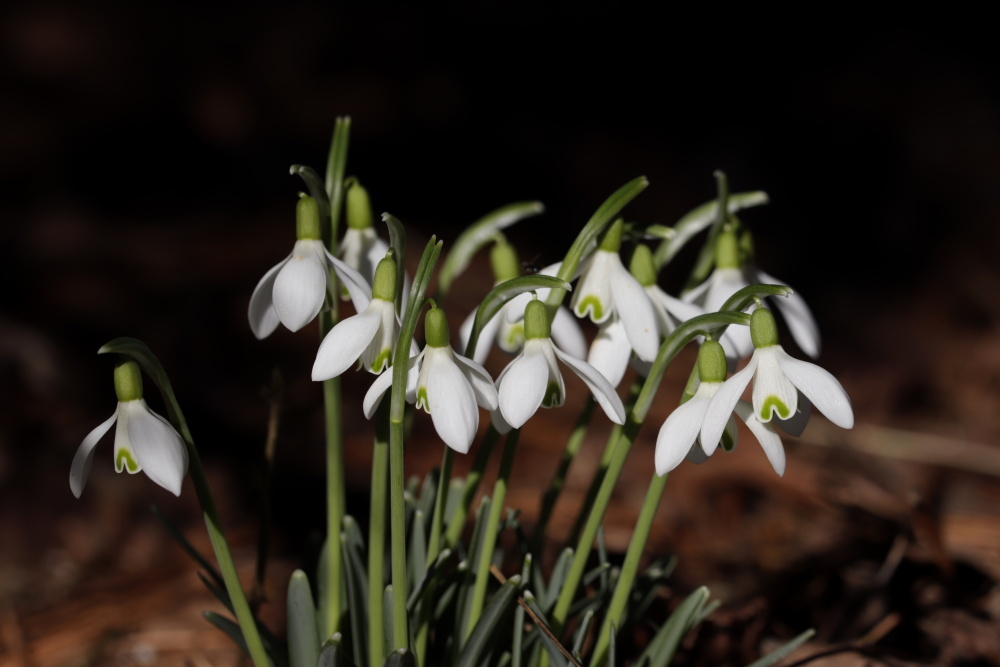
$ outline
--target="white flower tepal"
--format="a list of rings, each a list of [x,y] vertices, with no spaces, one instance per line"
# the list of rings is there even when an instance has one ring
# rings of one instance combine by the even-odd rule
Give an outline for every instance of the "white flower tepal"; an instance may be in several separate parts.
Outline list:
[[[331,286],[329,271],[331,267],[342,282],[359,312],[368,306],[371,296],[370,286],[358,272],[330,254],[321,240],[318,203],[312,197],[302,197],[297,204],[297,240],[291,254],[265,274],[252,294],[248,310],[249,325],[258,340],[270,336],[280,323],[292,331],[297,331],[314,319],[321,309]]]
[[[115,468],[117,472],[126,471],[131,474],[143,472],[158,485],[179,496],[188,464],[188,454],[185,444],[175,429],[162,417],[151,411],[143,398],[140,369],[134,361],[126,361],[115,368],[115,386],[119,401],[115,413],[86,436],[76,452],[71,467],[69,480],[71,491],[79,499],[89,476],[97,443],[117,421],[114,451]]]

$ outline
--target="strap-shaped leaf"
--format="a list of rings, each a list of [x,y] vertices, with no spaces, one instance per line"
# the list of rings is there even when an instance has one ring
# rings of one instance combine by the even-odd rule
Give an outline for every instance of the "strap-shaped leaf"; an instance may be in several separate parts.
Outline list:
[[[404,225],[394,216],[388,213],[383,213],[381,217],[388,227],[391,248],[395,251],[394,257],[396,268],[395,300],[397,312],[405,312],[403,300],[409,296],[402,293],[405,279],[406,234]]]
[[[693,626],[694,620],[698,618],[700,610],[707,600],[709,595],[707,587],[701,587],[692,593],[677,607],[654,637],[637,663],[638,666],[655,667],[668,664],[684,636]],[[612,630],[612,639],[616,633]]]
[[[788,655],[815,635],[815,630],[810,628],[797,636],[787,643],[760,659],[747,666],[749,667],[770,667],[775,664]]]
[[[487,294],[477,311],[473,327],[465,352],[465,356],[470,358],[474,355],[479,336],[483,328],[500,310],[509,301],[520,294],[541,289],[559,289],[568,291],[572,288],[569,283],[557,277],[536,274],[517,277],[499,284]]]
[[[351,642],[355,663],[367,664],[368,610],[368,588],[364,539],[356,520],[348,515],[342,519],[341,547],[344,576],[346,581],[351,633]]]
[[[318,661],[321,647],[318,632],[314,602],[307,575],[301,570],[295,570],[290,578],[287,594],[287,631],[290,663],[291,667],[314,667]]]
[[[298,175],[303,181],[307,189],[310,196],[317,200],[320,208],[321,219],[325,220],[329,219],[330,211],[330,201],[322,179],[316,171],[310,167],[299,164],[293,164],[289,170],[290,175]]]
[[[506,581],[487,603],[483,613],[465,644],[456,663],[456,667],[482,667],[481,657],[493,642],[497,640],[504,625],[501,621],[505,615],[515,603],[520,588],[521,578],[518,574]]]
[[[654,252],[654,263],[658,270],[671,261],[690,239],[711,225],[717,219],[717,198],[703,204],[684,215],[672,229],[672,233],[663,235],[663,239]],[[727,209],[730,214],[744,209],[769,203],[768,195],[763,190],[731,194],[728,198]],[[647,233],[657,236],[661,230],[656,226],[646,229]]]
[[[343,644],[343,640],[342,635],[338,632],[333,635],[324,645],[315,667],[356,667],[347,654],[346,648]]]
[[[151,509],[155,516],[159,519],[171,536],[181,547],[202,569],[206,571],[218,588],[223,588],[225,584],[221,575],[218,571],[187,539],[177,528],[159,509],[156,505],[152,505]]]
[[[438,286],[439,299],[444,299],[454,281],[469,265],[473,256],[485,245],[493,239],[496,233],[526,218],[540,214],[544,211],[544,206],[539,202],[518,202],[497,209],[479,219],[458,236],[440,270]]]
[[[384,667],[416,667],[416,661],[413,653],[405,648],[401,648],[392,652],[387,659]]]

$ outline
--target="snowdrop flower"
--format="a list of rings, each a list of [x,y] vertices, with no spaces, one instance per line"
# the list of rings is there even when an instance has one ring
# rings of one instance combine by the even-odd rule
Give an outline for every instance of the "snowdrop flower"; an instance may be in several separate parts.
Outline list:
[[[114,447],[114,460],[117,473],[125,470],[132,475],[141,471],[159,485],[179,497],[188,464],[187,449],[179,434],[165,419],[150,410],[143,398],[141,373],[137,364],[131,360],[117,364],[114,373],[116,394],[119,402],[114,414],[88,434],[79,447],[72,462],[69,479],[71,491],[76,497],[80,497],[90,472],[95,446],[105,433],[117,422]]]
[[[850,400],[840,383],[827,371],[813,364],[791,358],[778,343],[777,328],[771,311],[761,307],[752,312],[750,327],[754,352],[747,366],[727,380],[712,398],[706,411],[701,436],[702,443],[718,440],[725,426],[725,421],[733,410],[747,385],[754,379],[752,394],[753,412],[760,421],[769,423],[775,414],[781,420],[792,419],[799,407],[799,391],[835,425],[846,429],[853,428],[854,418]]]
[[[407,400],[430,414],[436,431],[448,446],[461,453],[467,453],[478,428],[479,416],[477,405],[491,411],[497,408],[497,392],[492,380],[482,366],[454,352],[449,343],[449,330],[444,312],[436,307],[429,310],[425,317],[425,330],[426,346],[419,354],[409,360],[408,376],[416,375],[416,381],[407,390]],[[364,399],[363,406],[366,418],[370,419],[385,393],[392,386],[392,371],[382,373],[371,386]]]
[[[623,424],[625,419],[624,406],[608,380],[590,364],[566,354],[552,343],[546,305],[538,300],[529,302],[525,312],[525,340],[523,350],[503,371],[497,381],[499,397],[499,415],[494,415],[494,425],[502,432],[506,427],[519,428],[541,407],[555,407],[563,404],[565,397],[565,386],[557,365],[558,358],[583,380],[609,418],[616,423]]]
[[[372,289],[372,299],[364,310],[339,322],[327,334],[319,347],[312,371],[312,380],[317,381],[326,380],[340,375],[357,361],[369,372],[378,374],[390,365],[395,344],[399,334],[400,325],[394,306],[396,275],[395,259],[387,255],[378,264]]]
[[[656,283],[656,273],[651,250],[646,245],[638,245],[633,253],[630,265],[631,274],[643,288],[653,308],[655,326],[657,334],[657,344],[674,330],[679,323],[704,313],[700,307],[682,301],[666,294]],[[596,368],[615,386],[619,385],[631,360],[633,367],[643,375],[648,374],[652,362],[640,360],[632,355],[632,349],[628,340],[626,323],[616,315],[601,326],[591,346],[587,361]]]
[[[724,385],[727,372],[727,364],[724,349],[717,341],[706,340],[699,348],[698,363],[700,382],[694,396],[674,410],[661,427],[657,440],[655,454],[656,473],[661,476],[671,471],[685,458],[695,463],[704,462],[716,449],[720,442],[726,451],[731,451],[735,446],[737,439],[737,429],[732,410],[725,418],[725,422],[719,438],[711,441],[700,437],[708,407],[712,399]],[[783,474],[785,467],[785,455],[779,436],[772,425],[761,421],[756,417],[750,404],[739,400],[734,409],[760,443],[770,463],[779,476]]]
[[[524,338],[524,309],[533,298],[530,293],[523,293],[506,302],[497,314],[483,326],[472,360],[480,364],[484,363],[488,355],[491,343],[495,341],[499,348],[509,354],[515,354],[522,349]],[[552,328],[552,335],[559,345],[570,354],[581,359],[586,356],[586,343],[582,332],[576,321],[564,307],[559,307]],[[520,265],[515,249],[500,236],[493,246],[489,255],[496,285],[520,276]],[[471,335],[476,315],[475,309],[460,326],[460,338],[464,349]],[[542,275],[555,276],[559,269],[559,263],[538,271]],[[544,300],[550,290],[544,289],[537,292],[537,298]]]
[[[358,312],[367,307],[371,294],[369,285],[359,273],[329,253],[321,240],[319,207],[315,199],[302,196],[297,205],[297,239],[291,255],[267,272],[255,288],[249,304],[248,317],[251,328],[259,340],[271,335],[280,322],[292,331],[297,331],[314,319],[321,309],[330,287],[329,270],[331,266],[351,296]]]
[[[716,267],[707,280],[686,294],[683,300],[703,306],[705,312],[717,312],[728,298],[737,291],[752,284],[787,284],[761,271],[753,264],[744,264],[735,231],[725,229],[718,237],[715,252]],[[786,298],[776,299],[777,307],[784,317],[794,339],[801,349],[814,359],[818,356],[820,347],[819,330],[810,310],[801,296],[793,292]],[[729,360],[732,364],[754,351],[749,330],[743,327],[730,327],[721,339]]]
[[[597,249],[586,263],[573,296],[571,306],[577,317],[589,316],[594,323],[601,324],[616,315],[622,320],[626,337],[632,349],[641,360],[650,362],[655,359],[660,344],[653,304],[640,283],[622,264],[619,254],[623,222],[619,220],[612,224]]]

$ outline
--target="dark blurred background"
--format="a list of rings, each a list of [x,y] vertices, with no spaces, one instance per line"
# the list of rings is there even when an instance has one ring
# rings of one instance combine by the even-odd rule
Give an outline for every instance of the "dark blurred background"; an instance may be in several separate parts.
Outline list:
[[[74,561],[72,536],[88,532],[52,517],[95,516],[99,507],[128,505],[131,491],[152,495],[146,479],[113,476],[108,441],[100,447],[84,501],[72,503],[65,476],[81,438],[114,409],[110,361],[94,354],[105,341],[124,334],[144,339],[165,363],[208,463],[229,483],[232,517],[252,511],[268,411],[267,388],[273,368],[281,366],[287,386],[277,482],[284,509],[320,494],[320,392],[308,379],[316,334],[281,330],[265,342],[255,341],[245,322],[248,297],[262,274],[288,253],[294,240],[294,202],[301,183],[287,172],[293,162],[323,167],[335,116],[353,117],[348,171],[367,185],[377,210],[391,212],[413,227],[412,251],[434,232],[448,245],[463,226],[496,207],[521,199],[545,202],[546,215],[510,230],[524,257],[541,266],[559,259],[575,233],[607,195],[638,174],[649,177],[651,186],[625,210],[628,220],[669,225],[714,194],[713,170],[724,169],[734,191],[765,189],[772,203],[741,216],[756,234],[760,266],[799,289],[812,305],[825,335],[823,364],[844,380],[861,422],[989,443],[999,434],[1000,347],[996,342],[1000,96],[994,37],[972,16],[954,31],[942,16],[904,23],[863,15],[804,16],[672,6],[651,11],[631,6],[477,2],[418,8],[405,3],[332,3],[292,1],[279,6],[242,3],[7,2],[0,12],[0,257],[7,283],[0,313],[0,498],[2,589],[12,601],[22,599],[28,582],[52,584],[56,565]],[[346,425],[357,437],[359,472],[350,490],[364,494],[368,434],[356,409]],[[309,512],[279,529],[296,552],[323,518]],[[489,286],[486,274],[470,277],[468,292],[457,297],[454,325]],[[139,522],[150,520],[143,504],[119,511]],[[114,547],[90,545],[108,564]],[[181,516],[197,517],[182,500],[173,506]],[[436,448],[417,469],[436,463]]]

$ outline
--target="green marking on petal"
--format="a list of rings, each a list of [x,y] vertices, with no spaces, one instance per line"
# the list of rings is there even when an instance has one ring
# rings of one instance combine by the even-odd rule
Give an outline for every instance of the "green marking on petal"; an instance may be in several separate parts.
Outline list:
[[[786,419],[790,416],[791,412],[781,399],[774,395],[770,395],[765,400],[760,412],[761,419],[768,422],[776,411],[780,419]]]
[[[125,449],[119,449],[116,455],[115,466],[116,472],[120,473],[124,468],[128,473],[133,474],[140,472],[141,468],[138,463],[134,458],[131,452]]]
[[[392,348],[386,348],[379,353],[368,370],[376,374],[381,373],[384,369],[390,365],[392,354]]]
[[[598,297],[594,295],[588,295],[580,300],[577,305],[575,311],[578,317],[585,317],[589,308],[591,313],[590,318],[595,321],[603,318],[603,305]]]
[[[416,406],[419,409],[423,409],[426,413],[430,414],[430,411],[428,403],[427,391],[425,386],[420,386],[417,391]]]
[[[729,432],[724,430],[721,439],[720,444],[724,451],[729,452],[733,451],[735,446],[735,442],[731,436]]]
[[[560,405],[562,402],[562,395],[559,387],[557,383],[553,382],[548,385],[542,402],[542,406],[547,408]]]

